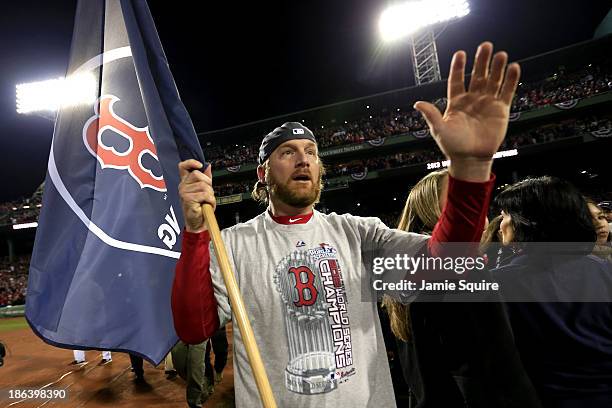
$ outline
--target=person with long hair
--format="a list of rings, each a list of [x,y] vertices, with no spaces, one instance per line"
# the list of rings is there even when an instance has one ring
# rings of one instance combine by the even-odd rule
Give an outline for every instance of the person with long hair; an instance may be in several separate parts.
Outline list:
[[[505,312],[499,298],[491,299],[487,304],[430,302],[417,302],[407,305],[384,295],[383,306],[389,315],[390,327],[397,340],[397,349],[405,380],[410,389],[410,407],[458,408],[493,407],[508,407],[524,408],[540,406],[534,390],[519,360]],[[397,229],[424,234],[431,234],[446,203],[448,172],[443,170],[429,173],[411,188]]]
[[[480,253],[487,258],[487,264],[490,269],[497,268],[507,263],[512,257],[514,255],[511,248],[501,245],[502,241],[502,235],[500,231],[500,225],[503,218],[500,214],[492,219],[483,233],[479,249]]]
[[[421,179],[411,190],[406,201],[397,229],[405,231],[430,235],[438,220],[446,200],[446,195],[448,184],[448,170],[433,171]],[[393,334],[403,342],[408,342],[408,316],[407,312],[408,306],[394,300],[385,294],[382,304],[388,313]]]
[[[493,243],[501,243],[501,234],[499,230],[499,226],[502,218],[501,215],[498,215],[489,221],[489,222],[483,233],[481,240],[480,251],[481,253],[485,253],[491,245]]]
[[[545,176],[525,179],[511,186],[498,195],[495,201],[502,214],[500,229],[504,246],[512,246],[515,256],[508,264],[492,271],[502,290],[516,343],[523,363],[545,407],[550,408],[608,408],[612,406],[612,265],[590,254],[596,241],[596,230],[586,201],[574,186],[558,178]]]
[[[608,222],[604,212],[595,201],[587,197],[586,200],[596,231],[597,236],[596,243],[593,250],[593,255],[597,256],[612,263],[612,248],[611,241],[612,235],[610,231]]]

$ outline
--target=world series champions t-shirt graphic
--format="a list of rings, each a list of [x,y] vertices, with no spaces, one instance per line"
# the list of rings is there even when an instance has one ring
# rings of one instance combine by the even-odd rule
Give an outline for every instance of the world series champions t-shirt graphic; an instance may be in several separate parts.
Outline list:
[[[268,211],[244,223],[240,223],[221,231],[236,278],[275,399],[279,407],[314,408],[325,406],[360,408],[396,407],[391,378],[376,302],[362,297],[374,276],[369,266],[371,258],[392,256],[397,253],[415,254],[426,241],[426,237],[387,228],[379,219],[345,214],[323,214],[315,210],[308,223],[288,225],[280,224],[273,220]],[[257,386],[240,330],[234,330],[234,384],[236,407],[262,407]],[[210,267],[220,324],[225,325],[234,318],[227,290],[211,243]]]
[[[275,270],[274,281],[282,299],[285,324],[285,332],[288,344],[289,354],[285,374],[285,385],[288,390],[302,394],[316,394],[330,392],[337,388],[338,384],[347,381],[349,377],[355,374],[351,337],[350,321],[347,309],[347,297],[340,264],[337,258],[337,249],[322,242],[318,247],[304,250],[296,250],[281,260]]]

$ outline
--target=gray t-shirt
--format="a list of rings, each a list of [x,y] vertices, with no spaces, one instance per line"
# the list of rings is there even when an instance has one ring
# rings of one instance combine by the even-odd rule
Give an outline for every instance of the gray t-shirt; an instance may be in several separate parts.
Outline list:
[[[224,230],[222,234],[278,407],[396,407],[376,302],[362,302],[362,279],[372,280],[371,258],[402,253],[413,255],[419,251],[428,237],[387,228],[379,219],[315,212],[306,224],[284,225],[276,223],[266,211],[253,219]],[[236,328],[234,332],[234,370],[236,407],[251,407],[262,406],[240,333]],[[233,319],[227,293],[211,244],[211,271],[221,326]]]

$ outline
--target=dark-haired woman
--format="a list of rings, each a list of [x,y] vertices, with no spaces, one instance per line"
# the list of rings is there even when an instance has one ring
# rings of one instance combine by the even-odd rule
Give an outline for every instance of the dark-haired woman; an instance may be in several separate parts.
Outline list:
[[[540,408],[535,391],[520,362],[503,306],[496,298],[488,298],[489,303],[477,304],[471,303],[417,302],[406,305],[386,296],[382,302],[389,315],[391,328],[397,339],[397,346],[404,377],[410,389],[410,407],[424,408]],[[430,173],[419,181],[409,193],[398,227],[402,230],[430,234],[439,218],[446,199],[448,172],[444,170]]]
[[[612,262],[612,253],[611,236],[608,222],[603,211],[593,199],[586,198],[587,205],[591,214],[597,237],[596,243],[592,253],[597,256],[607,261]]]
[[[596,239],[595,229],[585,200],[570,183],[554,177],[527,178],[498,194],[495,202],[501,210],[502,218],[500,231],[504,245],[512,246],[516,255],[508,264],[493,271],[494,276],[500,283],[506,303],[515,340],[524,365],[545,407],[564,408],[612,408],[612,272],[611,264],[590,254]]]

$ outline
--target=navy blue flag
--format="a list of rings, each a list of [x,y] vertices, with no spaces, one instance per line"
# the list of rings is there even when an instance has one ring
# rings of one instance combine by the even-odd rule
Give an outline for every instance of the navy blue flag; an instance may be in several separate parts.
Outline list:
[[[183,221],[177,188],[179,181],[177,165],[181,159],[194,158],[204,162],[204,157],[191,121],[180,99],[145,0],[80,0],[77,9],[67,78],[85,78],[93,88],[95,102],[61,108],[57,117],[49,160],[40,218],[30,268],[25,316],[33,330],[49,344],[66,348],[115,350],[135,353],[157,365],[177,340],[172,318],[170,300],[175,265],[179,256]]]

